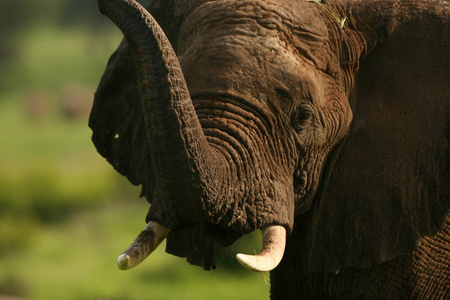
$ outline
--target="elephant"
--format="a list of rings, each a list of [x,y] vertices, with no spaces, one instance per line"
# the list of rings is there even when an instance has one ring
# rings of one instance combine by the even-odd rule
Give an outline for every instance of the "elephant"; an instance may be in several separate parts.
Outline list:
[[[235,257],[246,267],[255,271],[270,271],[272,299],[448,299],[450,276],[450,88],[450,33],[450,10],[447,2],[436,0],[331,0],[324,1],[292,0],[153,0],[144,8],[133,0],[98,0],[100,11],[115,23],[125,37],[109,60],[96,92],[89,122],[96,149],[113,167],[133,184],[142,186],[141,194],[150,204],[145,227],[128,249],[117,259],[119,268],[128,269],[140,263],[166,238],[166,251],[206,270],[215,269],[214,245],[227,246],[248,233],[261,229],[263,235],[262,252],[256,255],[239,254]]]

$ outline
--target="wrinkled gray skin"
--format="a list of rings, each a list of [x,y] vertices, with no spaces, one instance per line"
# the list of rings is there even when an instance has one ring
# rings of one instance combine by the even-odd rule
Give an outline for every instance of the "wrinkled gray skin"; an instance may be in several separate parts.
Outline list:
[[[289,233],[283,262],[271,273],[272,299],[382,299],[444,299],[449,292],[450,230],[445,220],[450,206],[449,105],[449,6],[443,1],[374,0],[370,1],[326,1],[325,7],[337,17],[348,17],[343,29],[332,15],[315,3],[298,0],[220,0],[154,0],[146,7],[168,37],[167,42],[153,23],[134,7],[133,1],[99,1],[101,10],[118,24],[126,38],[110,61],[97,91],[89,125],[93,130],[93,140],[99,152],[132,183],[143,187],[142,195],[152,204],[146,221],[155,221],[171,229],[166,250],[206,269],[214,268],[212,240],[228,245],[244,234],[268,225],[283,225]]]

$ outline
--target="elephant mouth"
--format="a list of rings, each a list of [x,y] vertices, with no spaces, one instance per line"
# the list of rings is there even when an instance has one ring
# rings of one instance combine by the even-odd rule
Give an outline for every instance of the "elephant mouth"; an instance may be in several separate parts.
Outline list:
[[[286,230],[283,226],[277,225],[271,225],[261,228],[263,239],[262,251],[256,255],[250,255],[239,253],[235,257],[241,265],[253,271],[262,272],[270,271],[277,267],[283,258],[286,242]],[[118,257],[117,262],[119,269],[124,270],[130,269],[138,265],[150,255],[166,238],[172,230],[154,221],[150,221],[129,247]],[[228,244],[234,242],[241,235],[226,229],[222,229],[218,231],[214,230],[213,238],[220,244]],[[226,230],[226,234],[223,234],[223,230]]]
[[[226,247],[231,245],[244,235],[230,228],[225,228],[221,226],[214,224],[207,224],[206,229],[208,235],[217,243],[223,247]]]

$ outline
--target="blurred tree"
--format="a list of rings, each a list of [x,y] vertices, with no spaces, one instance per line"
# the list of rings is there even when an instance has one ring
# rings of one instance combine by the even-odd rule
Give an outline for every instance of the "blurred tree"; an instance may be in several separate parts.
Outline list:
[[[2,0],[0,3],[0,37],[2,42],[0,44],[0,62],[11,58],[16,50],[14,41],[17,39],[17,34],[23,27],[27,26],[32,17],[32,11],[34,11],[38,1],[18,0]]]
[[[97,5],[97,1],[89,0],[65,0],[62,9],[62,24],[67,25],[71,25],[83,23],[83,24],[98,25],[102,25],[106,24],[110,25],[110,21],[106,18],[100,15],[98,11]],[[147,0],[139,0],[136,1],[144,5],[150,1]]]
[[[0,63],[13,57],[16,50],[17,41],[21,31],[25,30],[30,26],[39,23],[49,23],[55,26],[111,26],[111,22],[99,13],[97,7],[97,2],[93,0],[67,0],[63,1],[57,0],[2,0],[0,3],[0,36],[2,43],[0,43]],[[144,5],[150,2],[150,0],[139,0],[138,2]]]

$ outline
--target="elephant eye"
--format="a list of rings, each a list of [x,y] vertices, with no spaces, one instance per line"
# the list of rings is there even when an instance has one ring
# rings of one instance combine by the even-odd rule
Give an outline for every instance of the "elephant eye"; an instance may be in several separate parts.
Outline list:
[[[307,126],[311,124],[311,122],[313,114],[310,108],[305,105],[301,105],[292,113],[291,118],[291,123],[294,129],[298,132],[302,132]]]

